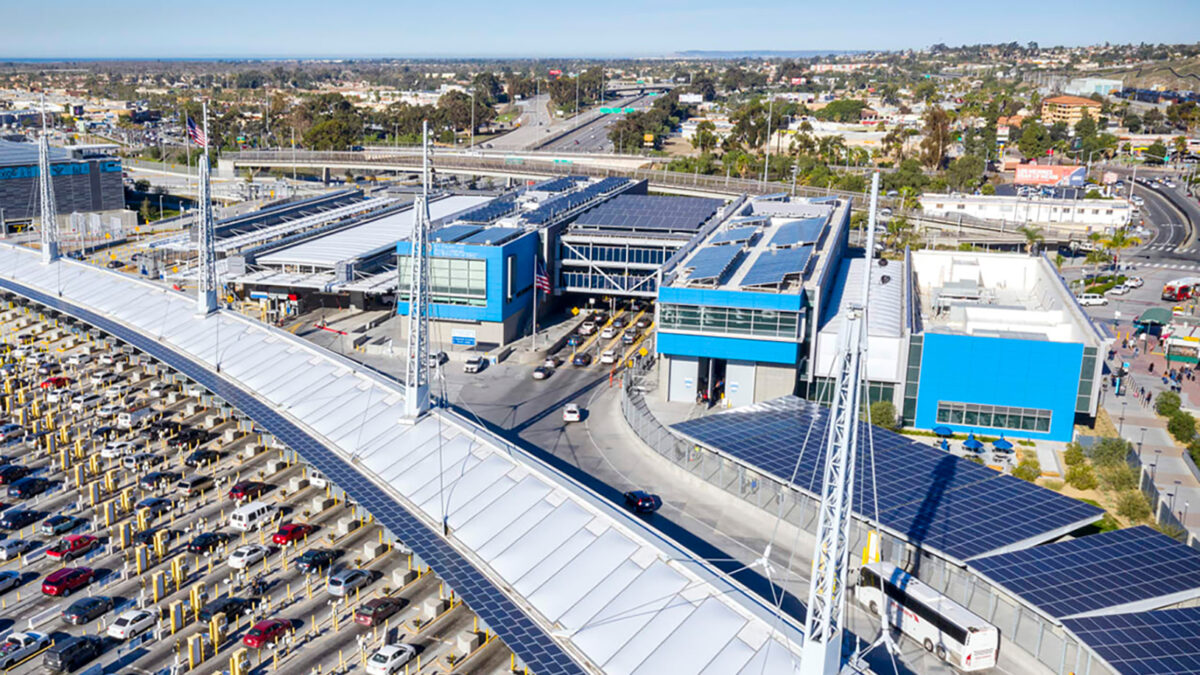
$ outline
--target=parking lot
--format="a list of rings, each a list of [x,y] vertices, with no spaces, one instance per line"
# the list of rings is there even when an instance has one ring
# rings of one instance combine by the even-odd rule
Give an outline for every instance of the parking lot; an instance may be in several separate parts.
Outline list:
[[[0,669],[7,673],[39,673],[47,659],[78,657],[77,670],[99,665],[106,673],[229,672],[236,660],[244,672],[365,672],[368,659],[387,642],[413,647],[385,650],[412,659],[391,672],[511,672],[511,653],[429,569],[416,564],[403,546],[286,448],[280,447],[217,398],[87,326],[6,300],[0,304],[0,497],[0,622]],[[356,611],[370,603],[378,616],[355,621]]]

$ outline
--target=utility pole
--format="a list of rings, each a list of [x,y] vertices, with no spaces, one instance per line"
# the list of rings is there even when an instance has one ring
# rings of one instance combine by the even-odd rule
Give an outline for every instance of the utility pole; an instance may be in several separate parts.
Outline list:
[[[879,173],[873,175],[865,257],[867,263],[860,299],[850,304],[839,335],[840,346],[836,358],[836,388],[830,404],[822,495],[819,512],[802,652],[801,671],[804,675],[834,675],[841,670],[841,651],[849,550],[849,526],[852,519],[853,491],[860,430],[859,410],[867,352],[866,330],[872,273],[875,215],[878,202]]]
[[[215,246],[215,222],[212,210],[208,130],[207,123],[207,102],[202,107],[203,116],[202,155],[199,162],[199,212],[196,222],[198,237],[198,281],[196,313],[200,316],[205,316],[217,310],[217,292]]]
[[[46,265],[59,259],[59,233],[55,199],[49,154],[49,137],[46,120],[46,107],[44,93],[41,100],[42,131],[38,146],[40,215],[41,227],[41,262]]]
[[[428,120],[423,122],[422,151],[423,155],[422,190],[414,204],[414,225],[411,236],[410,266],[408,283],[409,299],[407,353],[405,380],[405,411],[402,421],[414,423],[430,410],[430,387],[428,329],[428,302],[429,298],[428,279],[428,238],[429,218],[428,203],[430,182]]]

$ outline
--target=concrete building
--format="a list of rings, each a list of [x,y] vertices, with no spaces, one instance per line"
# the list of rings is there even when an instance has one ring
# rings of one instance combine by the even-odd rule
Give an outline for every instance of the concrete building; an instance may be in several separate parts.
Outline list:
[[[728,217],[706,229],[668,265],[658,295],[658,339],[660,389],[670,400],[694,401],[700,393],[714,399],[723,394],[727,405],[738,406],[807,390],[811,384],[810,364],[815,341],[816,323],[812,317],[820,316],[846,250],[851,203],[839,200],[789,200],[785,197],[735,202]]]
[[[1079,122],[1086,112],[1093,120],[1098,119],[1102,107],[1100,103],[1087,98],[1063,95],[1048,98],[1042,101],[1041,114],[1042,122],[1048,126],[1062,121],[1072,127]]]
[[[1095,77],[1074,78],[1063,88],[1066,94],[1082,97],[1089,97],[1093,94],[1099,94],[1106,97],[1123,90],[1123,80]]]
[[[67,149],[52,147],[50,153],[57,213],[65,217],[72,213],[90,213],[122,210],[124,206],[121,162],[119,158],[106,156],[74,157]],[[37,145],[33,143],[20,143],[0,139],[0,209],[6,222],[31,221],[37,214],[39,209],[37,184],[39,175]]]
[[[1091,199],[1075,200],[1017,196],[957,195],[929,193],[920,197],[921,211],[931,216],[953,219],[960,216],[1014,226],[1030,224],[1083,232],[1104,231],[1125,226],[1132,220],[1133,208],[1125,199]]]

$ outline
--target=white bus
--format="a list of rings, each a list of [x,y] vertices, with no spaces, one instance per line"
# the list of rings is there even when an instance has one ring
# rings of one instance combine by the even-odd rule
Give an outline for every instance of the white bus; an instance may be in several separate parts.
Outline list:
[[[969,672],[994,668],[997,662],[999,645],[999,632],[998,628],[890,563],[879,562],[866,565],[860,571],[860,581],[855,590],[856,600],[869,609],[873,615],[879,616],[879,603],[884,599],[879,587],[881,578],[887,596],[886,615],[890,624],[960,671]]]

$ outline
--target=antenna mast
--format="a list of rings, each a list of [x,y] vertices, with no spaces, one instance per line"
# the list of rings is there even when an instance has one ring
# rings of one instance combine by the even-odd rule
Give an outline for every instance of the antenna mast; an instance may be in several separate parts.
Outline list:
[[[59,232],[49,153],[49,138],[46,120],[45,98],[43,93],[41,97],[41,113],[42,131],[38,146],[40,217],[41,262],[46,265],[59,259]]]
[[[852,516],[855,463],[859,441],[859,411],[867,343],[867,313],[873,255],[875,215],[878,197],[879,173],[873,175],[866,248],[866,266],[860,300],[850,304],[839,336],[836,387],[831,405],[825,452],[825,466],[802,653],[802,672],[806,675],[831,675],[840,672],[845,595],[848,573],[849,526]]]
[[[217,294],[215,240],[215,225],[212,207],[210,176],[209,147],[207,120],[207,103],[203,102],[203,155],[199,163],[199,177],[198,186],[199,212],[197,216],[198,238],[198,256],[199,270],[197,304],[196,310],[198,315],[207,315],[217,310]]]
[[[429,262],[428,239],[429,220],[428,201],[430,188],[428,120],[423,122],[423,153],[422,192],[417,197],[414,204],[414,225],[411,237],[409,287],[409,312],[405,385],[405,420],[414,421],[429,411],[430,405],[428,325],[429,280],[428,269]]]

